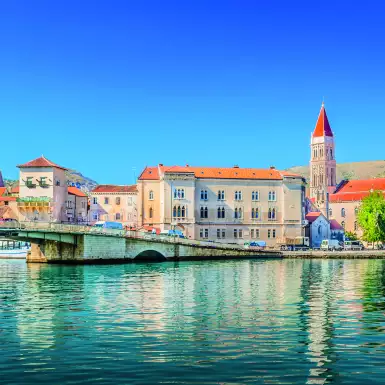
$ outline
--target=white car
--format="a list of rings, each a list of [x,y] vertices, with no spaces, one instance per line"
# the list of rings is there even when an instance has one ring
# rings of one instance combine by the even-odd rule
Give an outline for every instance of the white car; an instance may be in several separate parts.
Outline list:
[[[343,246],[338,240],[332,239],[328,239],[330,240],[324,240],[321,242],[321,246],[320,249],[322,250],[337,251],[343,250],[344,247]]]

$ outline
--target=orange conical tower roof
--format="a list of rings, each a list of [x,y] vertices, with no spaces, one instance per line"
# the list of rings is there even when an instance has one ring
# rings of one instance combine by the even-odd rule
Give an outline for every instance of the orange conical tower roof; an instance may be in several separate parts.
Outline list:
[[[324,103],[322,103],[322,105],[315,129],[313,133],[313,137],[322,137],[324,136],[333,137],[333,133],[330,126],[324,105]]]

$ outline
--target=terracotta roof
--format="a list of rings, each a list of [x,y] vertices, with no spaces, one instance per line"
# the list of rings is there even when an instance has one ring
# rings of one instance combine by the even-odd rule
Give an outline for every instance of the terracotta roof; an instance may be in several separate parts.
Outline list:
[[[327,116],[325,108],[323,102],[319,115],[314,132],[313,133],[313,137],[322,137],[324,136],[333,137],[333,133],[330,126]]]
[[[330,194],[329,197],[330,202],[355,201],[360,201],[365,197],[369,195],[371,190],[376,191],[383,191],[385,195],[385,178],[376,178],[378,179],[357,180],[353,180],[345,181],[345,183],[342,183],[338,189],[334,194]]]
[[[41,167],[53,167],[58,168],[63,170],[67,170],[67,169],[54,163],[43,156],[40,157],[35,159],[24,164],[19,165],[16,167],[20,168],[24,168]]]
[[[306,216],[305,218],[310,222],[308,223],[313,223],[318,217],[322,215],[321,212],[309,212]]]
[[[146,167],[143,171],[139,177],[139,180],[158,180],[159,178],[159,172],[158,167]]]
[[[19,193],[20,188],[18,184],[17,186],[16,186],[11,189],[11,193]]]
[[[8,218],[17,219],[17,217],[13,210],[8,206],[0,206],[0,218]]]
[[[334,219],[331,219],[330,222],[330,229],[333,230],[344,230],[344,228],[340,225],[338,221]]]
[[[357,180],[351,180],[347,181],[340,187],[336,193],[341,193],[362,192],[367,192],[371,190],[378,190],[385,191],[385,178],[375,178],[377,179]]]
[[[93,188],[92,193],[133,193],[137,192],[137,186],[135,185],[99,185],[94,190]]]
[[[282,180],[284,176],[301,177],[300,175],[291,173],[284,171],[279,171],[274,168],[266,169],[244,168],[234,167],[230,168],[216,167],[202,167],[180,166],[166,166],[160,165],[157,167],[146,167],[140,176],[138,180],[158,180],[162,174],[171,173],[193,173],[197,179],[239,179],[272,180]]]
[[[16,201],[17,199],[17,197],[9,196],[0,196],[0,201]]]
[[[0,196],[1,196],[6,192],[6,188],[4,187],[0,187]]]
[[[87,196],[84,192],[79,189],[75,187],[71,187],[73,186],[69,187],[68,188],[68,193],[72,195],[74,195],[80,197],[87,197]]]

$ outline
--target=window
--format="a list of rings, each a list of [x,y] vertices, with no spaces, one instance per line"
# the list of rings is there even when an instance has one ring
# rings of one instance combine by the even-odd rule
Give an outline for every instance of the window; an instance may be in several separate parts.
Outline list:
[[[128,206],[132,206],[132,197],[128,197]]]
[[[84,201],[81,202],[81,206],[84,210],[86,208],[85,205],[86,207],[86,202]]]
[[[177,199],[184,199],[185,197],[185,190],[183,189],[175,189],[174,192],[174,198]]]
[[[106,197],[104,199],[104,204],[109,204],[109,199],[110,198]]]
[[[153,208],[150,208],[149,211],[149,218],[153,218]]]
[[[182,207],[178,206],[177,211],[177,216],[178,218],[181,217],[181,208]]]
[[[121,201],[121,198],[120,197],[116,197],[115,201],[116,203],[116,205],[120,205]]]
[[[359,209],[358,207],[355,207],[354,211],[356,216],[358,215]]]
[[[252,228],[250,232],[251,234],[251,238],[255,238],[255,230],[253,229]]]
[[[173,217],[175,218],[177,215],[177,209],[175,205],[173,208]]]
[[[346,216],[346,212],[344,208],[342,208],[341,211],[341,217],[345,217]]]
[[[276,201],[276,192],[274,191],[269,191],[268,196],[268,200],[271,201]]]
[[[98,202],[97,201],[97,197],[93,197],[93,204],[97,204]]]
[[[200,238],[203,238],[204,234],[204,233],[203,229],[200,229]]]
[[[120,213],[116,213],[115,216],[115,220],[120,220],[121,218],[121,214]]]
[[[59,179],[58,178],[55,182],[56,186],[60,186],[61,183]]]
[[[235,208],[234,213],[234,218],[236,219],[240,218],[239,213],[239,212],[238,208]]]
[[[93,220],[97,221],[98,219],[98,213],[93,213]]]
[[[273,220],[277,219],[276,218],[276,209],[274,208],[269,208],[268,211],[268,219]]]
[[[357,231],[358,229],[358,224],[356,220],[354,223],[354,231]]]
[[[276,230],[274,229],[270,230],[272,229],[268,229],[268,238],[276,238]]]
[[[29,187],[35,187],[35,185],[33,183],[33,178],[31,177],[27,177],[26,180],[26,186]]]
[[[149,193],[149,200],[153,200],[154,198],[154,192],[151,190]]]
[[[49,186],[48,185],[46,181],[46,177],[41,177],[40,179],[40,183],[39,181],[40,186],[45,187]]]
[[[208,229],[206,228],[207,229],[202,229],[201,227],[200,232],[200,238],[205,238],[207,239],[209,235]]]
[[[268,238],[271,238],[271,231],[272,230],[268,229]]]
[[[272,237],[275,238],[276,238],[276,231],[274,228],[272,231]]]
[[[252,194],[252,201],[259,201],[259,192],[257,191],[253,191]]]
[[[224,190],[219,190],[218,193],[218,200],[225,200],[225,194]]]
[[[234,238],[237,238],[238,234],[238,233],[237,229],[234,229]]]
[[[223,207],[218,207],[217,210],[217,218],[222,219],[226,218],[225,217],[225,208]]]
[[[241,229],[239,229],[238,234],[238,238],[243,238],[243,230]]]
[[[329,208],[329,217],[332,217],[332,210],[333,209]]]
[[[205,229],[205,238],[208,238],[209,234],[208,229]]]
[[[345,221],[343,221],[342,220],[341,225],[345,231]]]
[[[201,207],[200,210],[200,218],[208,218],[208,208],[206,207]]]
[[[259,229],[255,229],[255,238],[259,238],[260,236],[260,230]]]
[[[235,191],[234,198],[234,200],[238,201],[242,200],[242,192],[240,191]]]
[[[182,216],[181,214],[182,218],[185,218],[186,214],[186,211],[185,206],[182,206],[182,212],[181,210]]]
[[[220,239],[222,238],[223,240],[225,237],[225,229],[217,229],[217,238]]]
[[[252,208],[251,215],[252,219],[258,219],[259,217],[259,208]]]
[[[201,190],[200,195],[200,199],[203,200],[208,200],[208,194],[207,190]]]

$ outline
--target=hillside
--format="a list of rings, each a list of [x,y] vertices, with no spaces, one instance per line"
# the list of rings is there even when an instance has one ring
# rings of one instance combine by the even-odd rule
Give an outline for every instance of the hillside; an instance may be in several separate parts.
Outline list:
[[[377,161],[356,162],[346,163],[341,163],[337,164],[337,183],[343,179],[368,179],[372,178],[385,177],[385,160],[379,160]],[[286,170],[297,173],[303,176],[307,179],[309,179],[309,166],[295,166]]]

